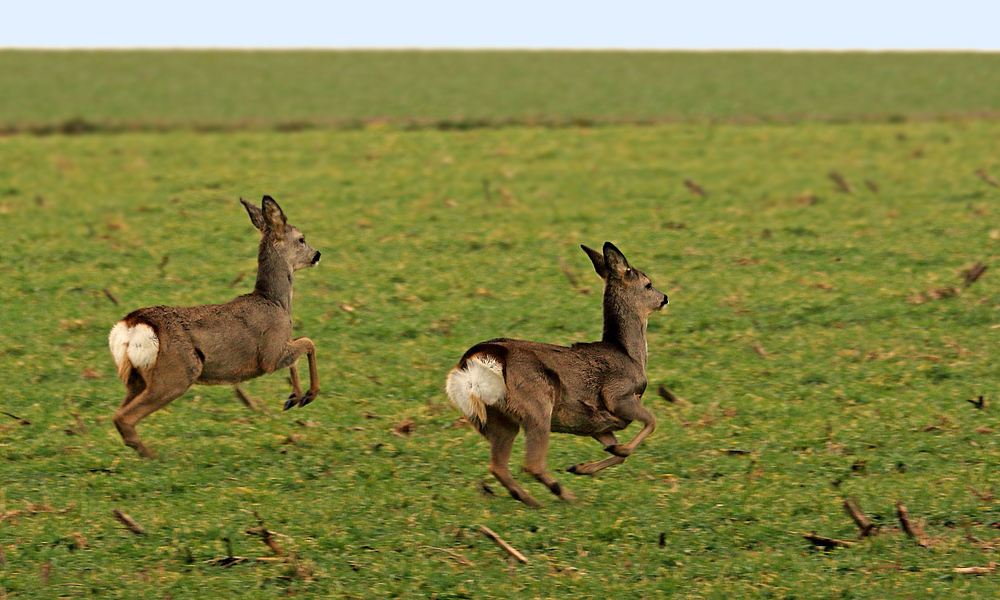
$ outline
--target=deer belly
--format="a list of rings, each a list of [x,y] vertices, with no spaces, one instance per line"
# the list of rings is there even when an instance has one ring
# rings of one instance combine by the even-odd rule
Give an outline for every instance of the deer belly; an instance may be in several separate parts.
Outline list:
[[[572,407],[558,406],[554,408],[551,421],[551,432],[568,433],[579,435],[592,435],[623,430],[632,422],[617,417],[608,411],[593,408],[582,403]]]
[[[197,383],[212,385],[236,383],[259,377],[264,374],[264,370],[260,367],[255,351],[243,351],[239,349],[230,348],[227,352],[205,352],[201,373]]]

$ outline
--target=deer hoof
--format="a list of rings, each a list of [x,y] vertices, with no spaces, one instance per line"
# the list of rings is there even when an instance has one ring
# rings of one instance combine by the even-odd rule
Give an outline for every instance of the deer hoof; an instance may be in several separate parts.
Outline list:
[[[282,409],[286,411],[298,404],[300,400],[299,396],[293,393],[289,397],[285,402]]]
[[[510,494],[514,499],[519,501],[532,508],[541,508],[541,505],[536,499],[526,492],[520,493],[514,490],[510,490]]]
[[[318,395],[318,391],[313,391],[309,390],[299,399],[298,404],[301,407],[306,405],[310,403],[315,400]]]

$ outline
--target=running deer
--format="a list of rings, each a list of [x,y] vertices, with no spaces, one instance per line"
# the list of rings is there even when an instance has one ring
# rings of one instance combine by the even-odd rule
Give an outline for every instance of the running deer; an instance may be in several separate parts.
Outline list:
[[[260,209],[240,198],[255,227],[261,232],[255,290],[223,304],[179,307],[155,306],[133,311],[113,327],[109,336],[109,346],[127,393],[113,420],[125,443],[144,457],[154,457],[136,432],[136,424],[182,395],[194,384],[212,385],[233,384],[286,368],[290,371],[292,392],[283,409],[307,405],[318,396],[319,386],[314,343],[306,337],[291,339],[292,285],[295,271],[318,264],[320,253],[307,244],[302,233],[289,224],[281,208],[270,196],[264,196]],[[296,362],[303,353],[308,356],[310,387],[302,393]]]
[[[604,243],[603,254],[582,245],[605,284],[603,299],[603,336],[600,342],[574,344],[568,347],[514,339],[497,338],[471,346],[447,378],[446,390],[450,399],[491,445],[490,470],[515,499],[535,508],[540,504],[513,479],[508,465],[514,439],[523,427],[526,447],[524,470],[546,485],[550,491],[566,502],[576,501],[546,470],[546,457],[550,431],[593,437],[613,456],[595,462],[576,464],[566,470],[579,475],[592,474],[609,466],[621,464],[655,428],[655,417],[640,401],[646,387],[647,341],[647,317],[667,304],[667,296],[655,288],[644,273],[630,266],[624,255],[611,242]],[[625,429],[634,420],[644,425],[630,443],[619,444],[614,432]]]

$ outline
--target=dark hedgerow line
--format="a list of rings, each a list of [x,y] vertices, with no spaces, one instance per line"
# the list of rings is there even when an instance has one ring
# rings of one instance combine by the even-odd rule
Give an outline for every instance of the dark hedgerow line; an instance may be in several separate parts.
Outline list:
[[[671,115],[658,117],[575,117],[439,118],[298,119],[294,120],[253,119],[206,121],[121,121],[74,118],[56,122],[0,123],[0,135],[31,135],[35,136],[140,133],[164,133],[178,131],[209,133],[268,131],[283,133],[314,130],[351,131],[386,129],[398,131],[461,131],[518,127],[560,129],[617,126],[650,126],[668,123],[738,124],[794,124],[807,122],[838,124],[861,123],[892,123],[945,121],[1000,120],[1000,111],[977,111],[948,113],[827,115],[821,114],[786,115],[782,114],[709,117]]]

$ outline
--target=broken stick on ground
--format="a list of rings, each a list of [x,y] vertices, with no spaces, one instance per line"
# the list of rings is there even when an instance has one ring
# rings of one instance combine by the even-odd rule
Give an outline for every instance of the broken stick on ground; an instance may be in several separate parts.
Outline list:
[[[130,531],[136,535],[145,535],[146,533],[142,527],[130,516],[116,507],[113,511],[114,517],[126,527]]]
[[[15,420],[22,425],[31,425],[30,421],[27,420],[7,412],[1,411],[0,410],[0,414],[4,415],[11,418]]]
[[[855,523],[860,530],[859,537],[864,538],[875,534],[877,527],[867,519],[856,499],[850,498],[844,500],[843,505],[845,510]]]
[[[241,389],[239,385],[234,385],[234,392],[236,396],[248,409],[252,410],[256,410],[255,405],[248,395]]]
[[[850,547],[854,545],[854,542],[836,539],[818,535],[813,533],[804,534],[804,538],[815,545],[826,548],[846,547]]]
[[[915,527],[910,519],[908,510],[901,500],[897,500],[896,506],[897,516],[905,533],[916,541],[917,544],[923,547],[929,547],[930,543],[922,530]]]
[[[528,559],[521,553],[504,540],[489,528],[485,526],[480,525],[479,530],[486,536],[507,552],[509,556],[523,563],[529,563]]]
[[[969,567],[957,567],[952,570],[956,573],[963,574],[981,575],[993,573],[996,569],[998,563],[992,562],[984,567],[977,566]]]
[[[248,528],[244,533],[260,537],[265,544],[278,556],[285,556],[284,552],[275,539],[273,534],[266,527],[265,522],[255,510],[253,513],[258,522],[258,528]]]

